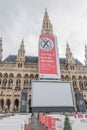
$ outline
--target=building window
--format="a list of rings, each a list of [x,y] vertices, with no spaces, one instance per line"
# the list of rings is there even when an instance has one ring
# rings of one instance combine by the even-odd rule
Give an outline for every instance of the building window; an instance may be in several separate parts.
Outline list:
[[[3,82],[3,86],[4,88],[7,87],[7,79],[4,79]]]
[[[4,99],[1,99],[0,101],[0,105],[2,110],[4,109]]]
[[[10,99],[7,99],[6,102],[7,109],[10,110],[10,106],[11,102]]]
[[[8,74],[6,72],[4,75],[4,78],[8,78]]]
[[[28,74],[26,74],[25,73],[24,78],[29,78]]]
[[[31,73],[30,78],[33,79],[34,77],[33,73],[32,75]]]
[[[65,76],[61,75],[61,80],[64,80],[64,77]]]
[[[80,81],[79,82],[80,89],[83,89],[83,83],[84,82]]]
[[[11,89],[13,86],[13,80],[11,79],[9,79],[8,84],[8,85]]]
[[[69,81],[68,80],[70,79],[68,75],[66,75],[65,78],[65,80]]]
[[[19,73],[17,76],[17,78],[21,78],[21,74]]]
[[[16,87],[20,87],[21,83],[21,80],[18,79],[16,82]]]
[[[75,81],[73,81],[73,87],[77,87],[77,82]]]
[[[35,79],[38,79],[38,74],[36,74],[35,77]]]
[[[28,80],[24,80],[24,88],[27,88],[28,86]]]
[[[9,78],[14,78],[14,75],[11,73],[9,76]]]

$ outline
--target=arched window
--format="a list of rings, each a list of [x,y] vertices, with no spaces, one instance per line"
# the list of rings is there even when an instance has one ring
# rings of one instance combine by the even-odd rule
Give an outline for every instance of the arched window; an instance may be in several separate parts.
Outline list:
[[[65,80],[69,81],[67,80],[69,80],[69,76],[67,74],[65,77]]]
[[[38,79],[38,74],[36,74],[35,77],[35,79]]]
[[[9,78],[14,78],[14,74],[11,73],[9,76]]]
[[[2,110],[4,109],[4,99],[1,99],[0,101],[0,105]]]
[[[77,83],[74,79],[73,83],[73,87],[77,87]]]
[[[18,111],[19,107],[19,100],[17,99],[15,99],[14,103],[14,107],[15,111]]]
[[[84,86],[87,90],[87,81],[84,81]]]
[[[19,73],[17,76],[17,78],[21,78],[21,74]]]
[[[74,74],[72,77],[72,80],[76,80],[76,78]]]
[[[29,78],[28,74],[26,74],[25,73],[24,78]]]
[[[32,75],[31,73],[30,78],[33,79],[34,77],[33,73]]]
[[[6,106],[8,109],[9,111],[10,109],[10,105],[11,103],[10,99],[7,99],[6,102]]]
[[[19,87],[20,87],[21,84],[21,80],[19,78],[16,82],[16,86]]]
[[[9,79],[8,84],[8,85],[11,89],[13,85],[13,79]]]
[[[3,87],[7,87],[7,79],[4,79],[3,82]]]
[[[24,88],[28,87],[28,80],[24,80]]]
[[[22,63],[19,63],[18,66],[18,68],[22,68]]]
[[[61,75],[61,80],[64,80],[64,75]]]
[[[80,76],[79,75],[78,80],[82,80],[82,76]]]
[[[80,81],[79,82],[80,89],[83,89],[83,83],[84,82]]]
[[[6,72],[4,75],[4,78],[8,78],[8,74]]]

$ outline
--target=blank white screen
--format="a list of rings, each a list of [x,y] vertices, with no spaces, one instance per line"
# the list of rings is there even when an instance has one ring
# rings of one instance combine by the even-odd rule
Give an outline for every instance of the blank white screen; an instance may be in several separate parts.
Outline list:
[[[61,107],[59,106],[64,107],[72,107],[73,105],[73,99],[72,92],[71,83],[67,82],[58,82],[52,81],[54,82],[46,81],[41,81],[43,82],[39,81],[33,81],[32,84],[32,107],[59,107],[57,106]]]

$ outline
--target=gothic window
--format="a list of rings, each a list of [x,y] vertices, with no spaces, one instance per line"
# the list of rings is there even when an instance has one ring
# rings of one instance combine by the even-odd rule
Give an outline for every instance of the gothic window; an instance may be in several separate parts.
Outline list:
[[[69,76],[67,74],[65,77],[65,80],[69,81],[67,80],[69,80]]]
[[[82,76],[80,76],[79,75],[78,80],[82,80]]]
[[[9,78],[14,78],[14,74],[11,73],[9,76]]]
[[[73,74],[72,79],[73,80],[77,79],[76,78]]]
[[[35,77],[35,79],[38,79],[38,74],[36,74]]]
[[[77,85],[77,83],[74,79],[73,83],[73,87],[76,87]]]
[[[65,76],[61,75],[61,80],[64,80],[64,77]]]
[[[84,81],[84,87],[87,88],[87,81]]]
[[[80,81],[79,82],[80,89],[83,89],[83,83],[84,82]]]
[[[8,83],[10,88],[12,88],[13,84],[13,80],[11,79],[9,79]]]
[[[6,72],[4,75],[4,78],[8,78],[8,74]]]
[[[0,101],[0,105],[1,109],[4,109],[4,99],[1,99]]]
[[[33,73],[32,75],[31,73],[30,78],[33,79],[34,77]]]
[[[72,69],[70,70],[74,70],[74,66],[69,67]],[[71,62],[72,62],[72,61],[71,60]]]
[[[24,78],[28,78],[29,77],[27,73],[26,75],[25,73]]]
[[[3,82],[3,86],[6,87],[7,85],[7,79],[4,79]]]
[[[19,73],[17,76],[17,78],[21,78],[21,74]]]
[[[30,88],[31,86],[32,80],[31,78],[29,85],[30,83]]]
[[[10,106],[11,102],[10,99],[7,99],[6,102],[6,106],[10,111]]]
[[[16,86],[19,87],[20,87],[21,84],[21,80],[19,78],[16,82]]]
[[[24,80],[24,87],[26,88],[28,85],[28,80]]]
[[[18,68],[21,68],[22,67],[22,63],[19,63],[18,66]]]
[[[31,81],[30,79],[30,83],[31,85]]]
[[[14,104],[14,110],[15,108],[18,112],[19,104],[19,100],[17,99],[15,99]]]

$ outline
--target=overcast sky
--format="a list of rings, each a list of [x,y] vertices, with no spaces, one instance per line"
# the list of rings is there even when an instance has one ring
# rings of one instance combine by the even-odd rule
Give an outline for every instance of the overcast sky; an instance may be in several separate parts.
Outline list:
[[[9,55],[10,54],[17,54],[22,39],[24,39],[25,48],[26,52],[26,55],[32,55],[37,56],[38,54],[38,44],[40,32],[41,32],[42,22],[44,14],[45,8],[47,8],[49,16],[50,19],[53,26],[54,33],[57,37],[60,57],[65,57],[66,45],[67,40],[68,40],[71,50],[73,54],[74,58],[78,58],[83,64],[84,62],[85,48],[85,44],[87,44],[87,0],[0,0],[0,37],[2,37],[3,41],[3,59]]]

